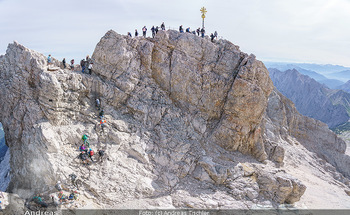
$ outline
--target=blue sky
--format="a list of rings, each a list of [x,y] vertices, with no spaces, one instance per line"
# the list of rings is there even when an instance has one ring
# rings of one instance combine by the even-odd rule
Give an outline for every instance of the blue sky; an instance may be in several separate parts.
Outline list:
[[[206,28],[208,33],[218,30],[219,36],[229,40],[240,47],[243,52],[255,54],[259,60],[318,63],[323,64],[336,64],[350,67],[350,0],[203,0],[148,0],[101,0],[97,1],[85,0],[53,0],[49,1],[39,0],[0,0],[0,54],[5,54],[8,43],[17,41],[27,47],[48,55],[49,54],[60,60],[65,56],[68,61],[73,58],[78,62],[88,54],[91,55],[96,45],[100,39],[108,30],[112,29],[121,34],[125,34],[129,31],[133,33],[136,28],[140,31],[145,24],[149,30],[152,25],[159,25],[164,21],[167,28],[177,29],[181,25],[195,29],[201,25],[201,15],[199,10],[203,6],[207,8]]]

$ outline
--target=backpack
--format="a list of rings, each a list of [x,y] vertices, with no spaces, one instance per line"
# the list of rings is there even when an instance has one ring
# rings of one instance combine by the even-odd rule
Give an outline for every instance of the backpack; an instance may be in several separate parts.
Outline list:
[[[90,156],[93,156],[94,155],[94,151],[92,149],[90,152]]]

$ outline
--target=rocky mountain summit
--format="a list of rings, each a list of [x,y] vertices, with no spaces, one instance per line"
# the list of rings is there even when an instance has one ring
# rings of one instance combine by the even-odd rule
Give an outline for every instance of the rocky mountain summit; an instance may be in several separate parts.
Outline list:
[[[239,47],[226,40],[219,40],[214,43],[207,39],[190,34],[173,31],[159,31],[155,38],[132,38],[118,34],[111,30],[98,43],[92,56],[94,67],[92,75],[60,68],[57,60],[49,69],[44,55],[28,49],[16,42],[9,45],[5,55],[0,56],[0,120],[4,127],[6,142],[10,151],[11,180],[7,191],[28,199],[35,193],[53,193],[56,182],[61,181],[67,189],[76,189],[70,182],[69,175],[74,173],[78,176],[80,199],[73,204],[65,207],[78,208],[243,208],[276,207],[280,204],[294,204],[298,207],[323,207],[325,202],[331,207],[350,207],[348,201],[331,204],[328,199],[348,199],[350,171],[350,158],[345,153],[346,145],[323,123],[299,114],[292,103],[275,89],[263,63],[240,51]],[[105,149],[107,158],[102,162],[96,162],[85,167],[78,158],[82,134],[88,134],[91,146],[94,150]],[[107,126],[103,132],[99,124],[98,112],[95,107],[95,98],[101,98]],[[319,196],[313,195],[325,188],[329,188]]]

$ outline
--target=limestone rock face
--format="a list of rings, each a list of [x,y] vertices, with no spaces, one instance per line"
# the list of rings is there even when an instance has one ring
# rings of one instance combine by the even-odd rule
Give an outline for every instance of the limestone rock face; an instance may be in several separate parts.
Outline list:
[[[48,69],[46,57],[17,43],[10,44],[5,55],[0,57],[0,115],[11,154],[11,181],[7,190],[26,198],[37,192],[50,193],[59,179],[69,190],[74,188],[69,179],[69,174],[76,173],[82,200],[74,207],[111,208],[159,207],[164,208],[192,207],[203,208],[249,208],[256,204],[263,204],[269,201],[276,204],[297,202],[307,189],[304,183],[283,167],[287,157],[291,163],[297,162],[291,153],[303,153],[304,147],[326,160],[324,164],[342,184],[346,182],[349,173],[341,168],[349,162],[344,154],[343,143],[322,123],[302,116],[297,112],[291,102],[275,91],[265,66],[253,56],[241,52],[237,46],[225,40],[215,42],[192,35],[170,31],[159,31],[155,39],[132,38],[109,31],[98,43],[92,57],[94,64],[93,74],[89,75],[60,69],[57,61]],[[106,150],[106,157],[103,162],[97,162],[85,167],[77,157],[79,153],[78,149],[83,134],[88,134],[90,145],[95,151],[100,148]],[[95,107],[95,98],[100,98],[108,126],[102,131],[99,125],[98,112]],[[292,152],[289,146],[292,142],[299,145]],[[311,127],[316,134],[308,134]],[[342,161],[334,157],[344,156]]]

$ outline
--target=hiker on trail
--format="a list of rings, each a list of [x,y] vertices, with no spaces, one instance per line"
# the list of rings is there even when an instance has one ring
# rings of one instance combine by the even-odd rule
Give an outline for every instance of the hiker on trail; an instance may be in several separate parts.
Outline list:
[[[72,72],[74,69],[74,59],[73,59],[69,62],[71,63],[70,65]]]
[[[102,130],[103,133],[104,131],[104,127],[106,126],[105,122],[106,124],[106,120],[102,119],[101,118],[100,123]]]
[[[65,70],[66,67],[66,61],[64,57],[62,61],[64,68]]]
[[[87,152],[88,149],[87,148],[84,144],[84,142],[79,148],[80,153],[81,152],[83,151]]]
[[[205,33],[205,29],[203,27],[201,30],[201,37],[204,38]]]
[[[85,59],[82,59],[80,62],[80,64],[82,68],[82,73],[84,73],[85,69]]]
[[[199,27],[196,31],[198,36],[200,35],[200,31],[201,31]]]
[[[56,185],[55,184],[55,188],[59,191],[62,191],[62,186],[60,181],[58,181]]]
[[[151,29],[152,33],[152,36],[154,39],[155,35],[155,27],[153,25]]]
[[[99,111],[101,107],[101,105],[100,100],[97,98],[96,101],[96,106]]]
[[[129,32],[126,34],[130,37],[132,37],[131,33]]]
[[[87,142],[88,146],[89,147],[88,137],[90,137],[86,134],[85,133],[82,137],[82,141],[83,139],[85,146]]]
[[[59,200],[62,204],[62,202],[66,202],[67,200],[67,198],[65,194],[63,194],[63,191],[60,191],[58,195]]]
[[[179,27],[179,32],[182,33],[183,33],[183,26],[181,24]]]
[[[82,151],[80,155],[79,156],[83,163],[84,164],[88,164],[88,159],[87,161],[88,157],[87,153],[84,152],[86,151]]]
[[[35,203],[40,206],[45,208],[49,207],[48,206],[43,200],[40,196],[41,195],[37,195],[33,197],[33,199],[34,203]]]
[[[156,25],[155,31],[156,35],[158,33],[159,29],[158,25],[157,27]]]
[[[143,33],[143,37],[146,38],[146,35],[147,29],[145,25],[142,29]]]
[[[102,164],[103,161],[103,158],[105,154],[105,151],[101,149],[98,150],[99,157],[98,162],[99,160]]]
[[[213,42],[215,37],[213,33],[211,33],[210,38],[211,38],[211,42]]]
[[[93,67],[93,62],[90,62],[89,66],[88,67],[89,73],[91,76],[91,72]]]
[[[102,109],[99,114],[100,119],[102,120],[104,116],[104,110]]]
[[[135,30],[135,37],[139,36],[138,35],[138,32],[136,28]]]
[[[186,27],[186,32],[189,33],[190,33],[190,27],[188,27],[187,29]]]
[[[78,188],[77,184],[76,183],[77,176],[73,173],[69,175],[70,178],[73,185],[74,186]]]
[[[214,36],[217,40],[218,35],[217,31],[214,32]]]
[[[60,204],[59,199],[56,194],[54,194],[50,195],[50,196],[54,205],[57,206]]]
[[[51,54],[49,54],[47,60],[48,64],[50,65],[52,63],[52,59]]]
[[[165,26],[164,22],[162,22],[161,27],[161,28],[164,32],[165,29]]]
[[[94,152],[90,147],[89,151],[88,156],[89,154],[89,158],[90,158],[92,162],[94,162],[92,158],[94,156]]]
[[[69,200],[77,200],[78,196],[78,195],[77,191],[72,192],[69,196],[68,199]]]

